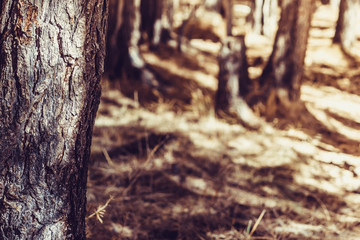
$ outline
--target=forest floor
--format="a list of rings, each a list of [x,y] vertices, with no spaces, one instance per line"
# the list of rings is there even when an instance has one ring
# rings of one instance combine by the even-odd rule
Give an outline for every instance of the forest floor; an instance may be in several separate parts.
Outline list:
[[[221,44],[202,39],[189,41],[186,51],[180,54],[170,47],[161,48],[155,53],[142,47],[144,58],[167,87],[165,93],[139,89],[129,98],[105,82],[100,106],[94,129],[91,162],[89,167],[87,229],[89,239],[315,239],[360,239],[360,69],[343,56],[339,47],[331,44],[337,12],[329,7],[323,5],[317,11],[313,20],[306,60],[306,66],[301,96],[306,108],[306,113],[299,112],[298,119],[282,117],[269,122],[263,121],[261,130],[250,130],[237,123],[214,117],[213,101],[217,85],[217,54]],[[256,79],[272,50],[271,40],[250,33],[246,39],[251,76]]]

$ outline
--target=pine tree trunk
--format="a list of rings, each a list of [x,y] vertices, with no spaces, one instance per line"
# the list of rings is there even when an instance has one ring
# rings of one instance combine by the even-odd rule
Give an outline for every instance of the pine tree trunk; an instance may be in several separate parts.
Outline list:
[[[125,0],[109,0],[109,11],[108,15],[109,20],[106,41],[107,41],[106,48],[107,48],[106,52],[107,52],[105,60],[105,72],[109,77],[111,79],[121,76],[121,68],[117,66],[122,62],[124,58],[120,57],[120,49],[126,47],[118,44],[119,40],[119,35],[120,29],[123,24],[123,12],[124,4]],[[126,23],[129,24],[131,23]],[[127,43],[122,43],[125,44]]]
[[[278,89],[277,90],[280,94],[290,101],[297,101],[300,96],[300,89],[303,72],[303,68],[312,14],[314,5],[312,0],[282,0],[282,11],[277,34],[275,40],[273,51],[260,79],[260,84],[265,87]]]
[[[171,25],[171,20],[173,12],[173,2],[170,0],[141,0],[141,31],[146,33],[148,40],[150,43],[152,48],[156,48],[159,47],[160,43],[166,43],[170,39]]]
[[[225,7],[227,9],[225,9],[227,32],[227,36],[232,36],[233,18],[233,0],[227,0],[223,1],[226,2]]]
[[[340,4],[339,17],[337,22],[335,35],[333,39],[333,43],[340,43],[343,49],[346,53],[351,54],[351,49],[354,44],[357,40],[359,33],[358,27],[360,12],[359,14],[360,6],[360,0],[341,0]]]
[[[278,0],[266,0],[264,1],[263,12],[263,19],[264,17],[263,26],[263,31],[262,29],[263,34],[271,39],[274,39],[276,33],[278,18]]]
[[[103,62],[105,51],[105,33],[107,21],[107,1],[99,0],[75,1],[37,1],[3,0],[0,7],[0,139],[0,239],[85,239],[86,188],[87,172],[87,164],[89,157],[93,125],[100,97],[100,76],[103,71]]]
[[[141,0],[140,11],[141,9],[141,32],[145,33],[146,41],[151,42],[154,38],[154,24],[156,20],[161,18],[161,13],[159,9],[158,3],[162,2],[162,0]]]
[[[278,19],[278,0],[255,0],[255,8],[253,14],[253,29],[254,33],[264,35],[270,38],[271,39],[273,39],[276,33],[276,28]]]
[[[257,34],[262,34],[263,24],[263,10],[264,0],[253,0],[255,1],[253,15],[253,32]]]
[[[114,11],[110,11],[109,20],[109,29],[107,41],[108,41],[108,50],[107,48],[108,56],[106,62],[110,64],[106,70],[112,80],[117,80],[125,78],[131,80],[139,80],[140,83],[153,87],[158,87],[158,83],[153,74],[148,70],[145,62],[140,52],[139,43],[141,36],[141,14],[140,7],[141,0],[135,0],[131,1],[123,0],[111,0],[109,4],[118,10]]]
[[[234,117],[246,126],[253,128],[258,128],[259,124],[258,120],[252,112],[243,98],[249,91],[249,88],[251,83],[248,74],[248,66],[246,56],[246,47],[244,37],[228,37],[224,40],[219,56],[219,64],[218,89],[216,95],[215,109],[218,115]]]

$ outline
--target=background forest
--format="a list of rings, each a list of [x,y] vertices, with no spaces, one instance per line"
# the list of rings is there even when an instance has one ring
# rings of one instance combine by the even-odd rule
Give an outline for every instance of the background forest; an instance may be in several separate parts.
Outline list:
[[[330,1],[290,0],[228,0],[220,1],[212,0],[110,0],[110,8],[105,73],[102,82],[102,97],[94,128],[87,192],[87,239],[359,239],[360,166],[360,83],[359,0]]]

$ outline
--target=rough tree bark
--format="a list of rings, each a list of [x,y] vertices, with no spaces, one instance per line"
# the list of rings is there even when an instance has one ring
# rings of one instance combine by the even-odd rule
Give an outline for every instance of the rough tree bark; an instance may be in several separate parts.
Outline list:
[[[249,92],[251,84],[248,74],[248,65],[246,55],[246,47],[244,37],[229,37],[225,38],[219,55],[219,65],[218,88],[216,95],[215,110],[219,116],[224,117],[228,116],[233,117],[240,121],[244,125],[251,128],[258,128],[260,123],[243,98]]]
[[[360,12],[359,14],[360,6],[360,0],[341,0],[340,4],[339,17],[337,22],[335,35],[333,39],[333,43],[340,43],[341,47],[347,54],[351,55],[351,50],[359,35],[359,28],[358,24],[360,19]]]
[[[148,86],[153,87],[158,87],[158,83],[154,75],[149,71],[143,58],[141,55],[139,47],[139,43],[141,36],[141,32],[140,27],[141,23],[140,0],[126,1],[128,0],[110,0],[110,5],[114,10],[109,12],[109,28],[107,42],[108,40],[107,50],[108,56],[106,62],[106,71],[109,75],[110,79],[121,79],[125,78],[131,80],[135,79]]]
[[[273,39],[276,33],[276,30],[278,18],[278,0],[255,0],[255,8],[253,12],[253,30],[255,33],[264,35],[272,39]]]
[[[260,79],[260,85],[267,90],[268,104],[267,103],[268,118],[276,112],[276,99],[278,99],[280,103],[287,111],[290,107],[289,103],[298,101],[300,96],[300,89],[302,81],[303,69],[304,61],[312,14],[314,5],[312,0],[283,0],[281,17],[272,53]]]
[[[107,21],[107,0],[41,1],[3,0],[0,5],[0,159],[0,239],[85,239],[86,188],[87,172],[87,162],[89,157],[92,131],[100,96],[100,76],[103,71],[103,62],[105,51],[105,33]]]

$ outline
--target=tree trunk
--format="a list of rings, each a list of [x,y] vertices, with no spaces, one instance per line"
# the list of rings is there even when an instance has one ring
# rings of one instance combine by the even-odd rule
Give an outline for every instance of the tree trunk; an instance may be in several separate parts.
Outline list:
[[[151,43],[153,41],[154,37],[155,30],[154,26],[156,21],[161,19],[162,0],[141,0],[141,8],[140,6],[141,14],[141,32],[145,33],[146,40]]]
[[[141,0],[141,31],[146,33],[147,38],[151,45],[151,47],[155,48],[159,47],[160,43],[166,43],[170,38],[170,34],[172,29],[173,1],[169,0]]]
[[[109,17],[107,35],[106,42],[107,40],[106,49],[106,53],[107,52],[105,60],[105,73],[108,74],[110,79],[112,79],[121,76],[121,69],[118,68],[118,66],[121,62],[123,58],[120,58],[120,47],[126,48],[127,43],[122,43],[126,46],[120,46],[118,43],[119,39],[119,35],[120,29],[123,23],[123,16],[124,0],[109,0]],[[131,23],[126,23],[129,24]]]
[[[226,1],[225,8],[226,25],[227,27],[227,36],[232,36],[233,18],[233,0],[224,0],[225,3]]]
[[[263,10],[263,19],[264,17],[263,26],[263,30],[262,30],[264,35],[272,39],[273,39],[276,33],[277,26],[278,20],[278,0],[266,0],[264,1]]]
[[[218,89],[216,95],[215,109],[219,116],[229,116],[234,117],[246,126],[253,128],[258,128],[259,124],[258,120],[252,112],[243,98],[249,91],[249,88],[251,83],[248,74],[248,65],[246,57],[246,48],[243,35],[242,37],[227,37],[223,42],[219,57],[219,64]]]
[[[261,84],[270,83],[273,87],[286,89],[289,95],[289,99],[296,101],[299,100],[301,80],[303,72],[303,68],[311,20],[313,5],[312,0],[299,0],[293,1],[287,0],[283,0],[282,12],[278,30],[275,40],[273,51],[261,77]]]
[[[105,44],[105,33],[107,21],[107,1],[100,0],[76,1],[37,1],[3,0],[0,7],[0,135],[0,239],[85,239],[86,188],[87,172],[87,164],[89,157],[93,125],[100,98],[100,76],[103,71],[103,64]]]
[[[339,17],[337,22],[335,35],[333,39],[333,43],[340,43],[343,49],[346,53],[351,55],[351,51],[352,47],[357,40],[359,34],[358,25],[360,18],[359,19],[360,0],[341,0],[340,4]]]
[[[106,62],[110,65],[106,70],[109,75],[110,79],[116,80],[124,78],[131,80],[140,80],[140,82],[148,86],[154,87],[158,87],[158,83],[154,76],[147,68],[146,64],[141,55],[139,47],[139,43],[141,36],[140,26],[141,24],[140,0],[126,1],[128,0],[110,0],[110,6],[114,6],[115,11],[110,11],[109,19],[108,44],[107,52],[109,53]]]
[[[282,0],[282,11],[277,34],[276,35],[273,51],[260,79],[260,84],[264,88],[268,90],[268,108],[275,106],[275,99],[278,99],[283,106],[287,109],[289,106],[289,102],[295,102],[299,100],[302,80],[304,60],[305,56],[312,14],[314,5],[312,0]],[[274,111],[270,111],[271,115],[275,112]],[[271,94],[272,90],[276,91]]]
[[[255,0],[255,8],[253,12],[253,31],[257,34],[265,35],[266,36],[272,39],[273,39],[276,33],[276,30],[278,18],[278,0]]]
[[[253,29],[254,33],[258,34],[262,34],[263,22],[263,16],[262,12],[263,8],[264,0],[255,0],[255,3],[253,13]]]

